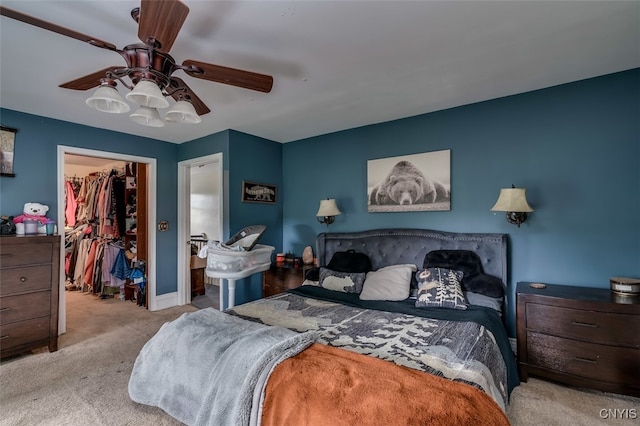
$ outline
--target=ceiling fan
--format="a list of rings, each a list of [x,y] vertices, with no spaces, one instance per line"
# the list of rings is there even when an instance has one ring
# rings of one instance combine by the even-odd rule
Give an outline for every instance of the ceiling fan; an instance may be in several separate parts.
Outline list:
[[[89,105],[103,112],[128,112],[130,108],[122,99],[115,88],[119,82],[132,91],[125,96],[142,107],[130,116],[134,121],[151,126],[163,125],[156,108],[168,107],[165,97],[170,96],[178,102],[167,114],[166,120],[193,123],[201,122],[200,116],[211,111],[182,79],[173,76],[174,71],[181,70],[192,77],[267,93],[271,91],[273,84],[273,76],[186,59],[182,64],[177,64],[169,52],[189,12],[188,6],[178,0],[141,0],[140,7],[133,8],[131,15],[138,25],[138,37],[143,43],[130,44],[120,49],[110,43],[5,7],[0,5],[0,15],[88,43],[94,46],[116,52],[124,58],[126,66],[112,66],[62,84],[58,87],[75,90],[88,90],[99,86],[97,93],[86,101]]]

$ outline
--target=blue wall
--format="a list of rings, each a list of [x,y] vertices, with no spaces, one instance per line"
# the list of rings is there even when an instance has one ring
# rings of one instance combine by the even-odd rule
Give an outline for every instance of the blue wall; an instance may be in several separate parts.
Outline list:
[[[326,230],[314,217],[321,198],[335,198],[342,213],[328,229],[335,232],[390,227],[412,227],[461,232],[493,232],[509,234],[509,278],[511,303],[516,281],[533,281],[593,287],[608,287],[611,276],[640,276],[640,132],[640,69],[629,71],[400,120],[320,136],[283,145],[284,214],[283,229],[283,248],[300,254],[305,245],[313,245],[316,234]],[[367,159],[451,149],[452,204],[449,212],[367,213]],[[512,185],[527,188],[527,198],[535,210],[520,228],[508,223],[502,213],[490,212],[500,190]],[[510,328],[513,335],[514,304],[510,303]]]
[[[272,184],[282,188],[282,144],[236,131],[230,130],[179,145],[179,161],[220,152],[223,152],[223,162],[225,186],[224,240],[248,225],[266,224],[267,229],[258,243],[273,246],[280,251],[282,246],[282,203],[280,193],[275,204],[247,203],[241,202],[241,181],[251,181]],[[262,294],[262,282],[260,273],[236,282],[236,304],[260,298]]]
[[[640,150],[639,129],[640,69],[606,76],[405,119],[324,135],[283,145],[234,131],[227,131],[179,145],[53,120],[0,108],[1,125],[19,129],[16,141],[15,178],[0,177],[0,214],[19,214],[26,201],[37,201],[51,206],[50,216],[57,219],[56,152],[58,144],[158,159],[158,220],[177,221],[177,161],[222,152],[227,190],[225,232],[229,235],[250,224],[263,223],[269,227],[261,243],[275,246],[277,251],[290,251],[300,254],[305,245],[313,245],[317,233],[325,231],[350,231],[386,227],[413,227],[470,232],[496,232],[509,234],[510,298],[516,281],[539,281],[607,288],[610,276],[640,276]],[[451,149],[452,204],[449,212],[367,213],[366,160],[432,151]],[[512,185],[526,188],[530,204],[536,209],[520,229],[506,222],[503,214],[490,212],[500,189]],[[168,232],[157,234],[158,272],[158,295],[175,291],[177,271],[177,230],[171,226]],[[240,202],[240,187],[242,179],[278,185],[278,204],[266,205]],[[343,213],[329,228],[316,222],[315,215],[321,198],[336,198]],[[259,279],[254,277],[238,288],[237,303],[259,298]],[[514,314],[511,302],[510,322]]]
[[[177,174],[176,161],[178,145],[70,123],[0,108],[0,119],[3,126],[19,129],[16,137],[14,167],[16,178],[0,177],[0,213],[6,215],[20,215],[25,202],[38,202],[48,205],[50,209],[47,216],[57,220],[57,146],[62,145],[153,158],[157,160],[157,219],[177,223]],[[157,295],[176,291],[177,264],[176,260],[177,242],[177,230],[170,226],[168,232],[157,233]]]

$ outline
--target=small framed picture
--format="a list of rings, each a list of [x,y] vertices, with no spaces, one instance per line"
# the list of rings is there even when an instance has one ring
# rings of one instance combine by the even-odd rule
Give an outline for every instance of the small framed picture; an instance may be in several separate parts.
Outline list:
[[[0,126],[0,176],[15,177],[14,167],[15,136],[18,130]]]
[[[277,186],[275,185],[246,181],[242,181],[242,195],[241,202],[248,202],[274,204],[277,202]]]

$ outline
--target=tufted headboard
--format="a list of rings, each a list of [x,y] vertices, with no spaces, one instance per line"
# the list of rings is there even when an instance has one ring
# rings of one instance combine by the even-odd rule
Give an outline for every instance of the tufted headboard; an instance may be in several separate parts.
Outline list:
[[[422,268],[425,255],[432,250],[444,249],[455,250],[471,250],[479,255],[485,273],[500,278],[505,286],[507,282],[507,241],[506,234],[488,233],[459,233],[419,229],[394,229],[379,229],[347,233],[320,233],[316,239],[316,249],[320,266],[326,266],[335,252],[353,249],[358,252],[365,253],[369,256],[374,270],[394,264],[415,264],[418,268]]]

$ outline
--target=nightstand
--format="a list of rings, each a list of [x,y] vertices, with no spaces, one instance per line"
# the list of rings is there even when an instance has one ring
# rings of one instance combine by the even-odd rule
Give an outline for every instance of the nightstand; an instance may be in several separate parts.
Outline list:
[[[617,296],[608,289],[546,284],[546,288],[532,288],[528,282],[519,282],[516,291],[516,316],[518,355],[520,379],[526,382],[529,374],[575,386],[631,395],[640,396],[640,296]]]
[[[271,265],[270,269],[263,273],[263,297],[266,297],[281,293],[289,289],[292,289],[298,287],[304,282],[306,272],[313,267],[310,265],[306,265],[295,267],[286,263],[277,263]]]

